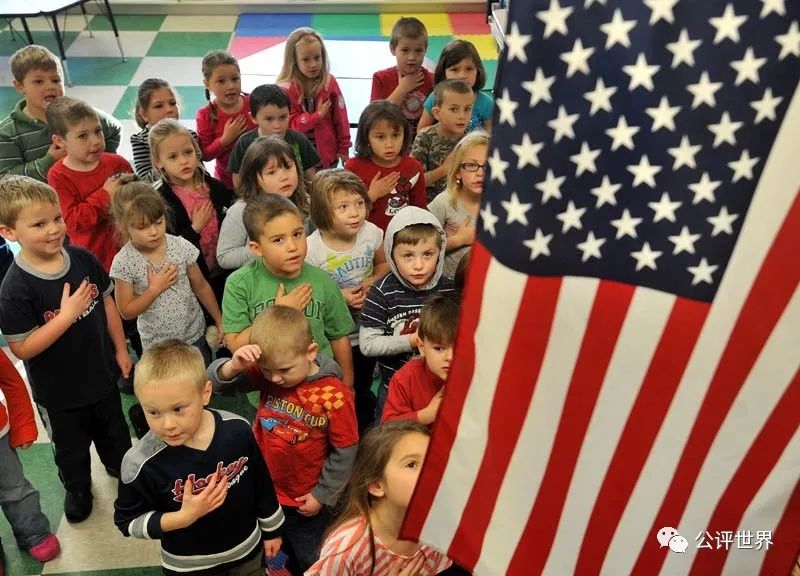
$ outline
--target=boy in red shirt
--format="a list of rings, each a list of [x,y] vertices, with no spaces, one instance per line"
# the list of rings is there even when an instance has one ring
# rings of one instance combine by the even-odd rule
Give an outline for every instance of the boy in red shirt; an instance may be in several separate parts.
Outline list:
[[[418,326],[419,350],[422,356],[410,360],[394,374],[390,382],[388,395],[381,417],[382,422],[397,420],[412,420],[428,426],[432,425],[435,420],[443,397],[444,387],[452,361],[453,347],[459,314],[459,305],[452,297],[441,295],[434,295],[427,301],[421,311]]]
[[[318,354],[318,346],[313,340],[310,326],[301,310],[276,304],[263,311],[252,323],[249,343],[237,349],[231,359],[223,358],[212,363],[206,371],[216,390],[238,384],[262,392],[253,431],[269,468],[285,517],[283,539],[290,547],[301,574],[317,560],[323,535],[330,521],[329,507],[334,506],[348,481],[357,450],[358,430],[352,390],[342,383],[340,369],[333,360]]]
[[[105,141],[100,121],[94,109],[84,102],[73,98],[61,97],[56,99],[46,108],[46,116],[54,144],[66,151],[66,155],[51,168],[47,176],[48,184],[57,191],[70,243],[87,248],[92,252],[107,272],[118,249],[109,210],[110,201],[119,186],[118,177],[123,173],[134,173],[128,161],[119,155],[105,152]]]

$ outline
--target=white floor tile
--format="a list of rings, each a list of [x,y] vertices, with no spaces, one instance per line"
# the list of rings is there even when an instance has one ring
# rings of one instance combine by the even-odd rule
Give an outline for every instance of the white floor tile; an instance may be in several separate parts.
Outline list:
[[[81,31],[86,28],[85,20],[81,14],[71,14],[66,16],[66,21],[63,15],[59,15],[57,19],[58,25],[60,30],[70,32]],[[27,18],[28,27],[33,31],[52,30],[52,25],[50,19],[43,17]],[[18,20],[14,24],[15,30],[24,32]]]
[[[10,57],[0,57],[0,86],[13,86],[13,76],[10,69]]]
[[[202,72],[201,67],[202,57],[145,57],[131,80],[130,85],[138,85],[147,78],[158,77],[166,79],[174,86],[189,86],[202,85]]]
[[[67,57],[120,57],[120,51],[114,33],[110,31],[95,32],[93,38],[89,36],[88,31],[83,31],[67,50]],[[140,57],[145,56],[157,34],[157,31],[121,31],[120,37],[125,55],[129,57]]]
[[[93,86],[77,85],[72,87],[66,86],[65,91],[66,95],[84,100],[92,105],[92,106],[110,114],[112,114],[126,90],[126,86],[115,86],[111,85],[103,86]]]
[[[233,32],[235,28],[238,16],[234,15],[172,15],[166,17],[160,28],[160,31],[188,31],[211,32]]]

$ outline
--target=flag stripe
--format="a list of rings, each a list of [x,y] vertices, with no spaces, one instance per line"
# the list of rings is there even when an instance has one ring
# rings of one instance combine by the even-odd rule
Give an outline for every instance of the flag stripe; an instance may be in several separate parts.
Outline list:
[[[760,573],[763,576],[788,573],[785,567],[792,566],[800,553],[800,535],[796,529],[800,524],[800,459],[800,434],[795,434],[785,450],[781,462],[789,463],[788,471],[779,466],[775,469],[757,498],[756,502],[761,503],[760,496],[766,495],[771,502],[771,508],[776,514],[783,510],[783,515],[773,529],[776,534],[792,535],[792,537],[783,537],[772,546],[767,552]],[[784,481],[779,485],[773,485],[770,481],[773,477],[779,477]],[[791,495],[785,503],[781,497],[785,494]],[[731,568],[736,569],[729,558],[728,564]],[[727,576],[733,576],[731,571]],[[784,474],[776,473],[778,470]]]

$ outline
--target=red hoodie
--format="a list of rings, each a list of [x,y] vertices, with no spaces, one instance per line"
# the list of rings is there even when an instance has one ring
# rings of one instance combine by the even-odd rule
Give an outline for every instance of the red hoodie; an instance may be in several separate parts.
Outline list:
[[[11,361],[4,353],[0,352],[0,387],[5,397],[5,404],[0,401],[0,438],[10,431],[9,443],[11,447],[15,448],[36,440],[38,434],[33,410],[30,397],[25,384]],[[8,412],[10,410],[10,420]]]

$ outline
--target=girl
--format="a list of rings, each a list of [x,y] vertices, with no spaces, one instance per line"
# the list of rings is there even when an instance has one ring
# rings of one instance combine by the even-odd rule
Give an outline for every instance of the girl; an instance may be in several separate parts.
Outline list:
[[[203,160],[216,159],[215,177],[224,183],[228,188],[233,189],[232,176],[228,168],[229,157],[239,136],[245,132],[258,127],[249,114],[249,95],[242,93],[240,72],[237,60],[227,52],[220,50],[215,50],[206,54],[202,62],[203,83],[205,88],[205,96],[209,103],[197,112],[196,119],[198,136]],[[216,98],[211,102],[211,93]]]
[[[115,299],[121,316],[126,319],[138,318],[137,323],[144,350],[155,343],[170,338],[178,338],[197,347],[202,353],[207,365],[211,360],[211,351],[205,339],[205,323],[200,303],[205,307],[221,334],[221,312],[211,287],[203,276],[197,264],[199,250],[183,238],[166,233],[167,206],[162,198],[146,183],[134,182],[122,186],[113,197],[111,210],[122,240],[126,242],[114,258],[109,275],[115,280]]]
[[[375,419],[375,398],[371,390],[375,359],[363,356],[358,346],[358,316],[366,298],[367,291],[374,280],[386,274],[389,270],[383,248],[383,231],[366,219],[370,203],[369,196],[361,180],[354,174],[342,169],[329,169],[317,173],[312,184],[311,201],[311,219],[317,230],[308,236],[306,262],[327,272],[339,287],[347,303],[356,325],[354,332],[349,335],[353,356],[356,409],[360,434]]]
[[[346,162],[351,144],[350,129],[344,98],[334,76],[330,74],[327,54],[321,36],[311,28],[303,27],[292,31],[286,42],[283,66],[276,81],[288,94],[290,101],[290,128],[304,134],[315,146],[321,159],[322,169],[338,165],[339,160]]]
[[[453,151],[453,160],[447,178],[447,189],[441,193],[429,204],[428,208],[437,218],[446,232],[446,255],[443,275],[453,277],[460,261],[464,255],[470,251],[475,235],[475,228],[486,171],[486,164],[488,152],[489,135],[481,129],[467,135],[457,144]]]
[[[434,83],[437,84],[445,79],[459,79],[471,86],[475,95],[475,99],[471,118],[467,128],[467,132],[483,127],[487,132],[491,132],[491,121],[494,103],[489,95],[481,91],[486,81],[486,73],[481,59],[475,47],[471,42],[464,40],[454,40],[445,46],[438,61],[434,74]],[[433,92],[425,101],[423,106],[424,110],[418,126],[418,131],[435,123],[432,111],[434,104]]]
[[[262,193],[273,193],[289,198],[299,210],[304,220],[308,214],[308,200],[301,166],[297,162],[293,149],[279,136],[264,136],[256,139],[248,148],[243,159],[237,186],[237,194],[240,198],[230,208],[220,230],[219,240],[217,246],[217,260],[223,268],[231,270],[241,267],[254,257],[248,246],[248,239],[243,220],[243,214],[246,203]]]
[[[388,423],[369,431],[361,441],[341,513],[331,527],[320,554],[320,559],[306,572],[306,576],[428,576],[439,573],[450,565],[450,561],[442,554],[427,546],[399,539],[400,527],[417,481],[429,442],[429,433],[426,426],[408,420]]]
[[[367,188],[370,201],[372,205],[368,219],[385,231],[391,219],[401,208],[410,205],[425,208],[425,188],[424,171],[421,164],[406,153],[410,147],[410,128],[400,108],[396,105],[384,100],[370,103],[364,110],[360,118],[356,138],[356,157],[345,162],[345,168],[353,172],[361,178]]]

